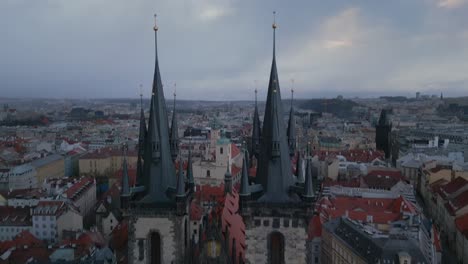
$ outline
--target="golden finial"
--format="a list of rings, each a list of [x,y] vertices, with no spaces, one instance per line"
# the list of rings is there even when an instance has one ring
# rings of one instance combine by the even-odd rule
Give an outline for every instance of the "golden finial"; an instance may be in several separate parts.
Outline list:
[[[275,29],[277,28],[276,19],[276,11],[273,11],[273,21],[272,28]]]
[[[159,27],[158,29],[157,22],[157,14],[154,14],[154,20],[155,24],[154,22],[154,28],[153,26],[154,31],[158,31]]]

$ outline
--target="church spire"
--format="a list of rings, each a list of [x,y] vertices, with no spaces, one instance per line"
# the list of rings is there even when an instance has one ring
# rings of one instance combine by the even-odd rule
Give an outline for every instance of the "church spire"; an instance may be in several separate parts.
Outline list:
[[[174,95],[173,108],[173,112],[171,128],[170,140],[171,154],[174,162],[177,157],[177,155],[179,151],[179,147],[178,145],[179,141],[178,134],[178,125],[176,111],[176,84],[174,84],[174,90],[173,97]]]
[[[296,166],[297,176],[297,182],[303,183],[305,180],[304,174],[303,161],[302,153],[300,152],[299,152]]]
[[[311,159],[309,158],[307,158],[306,165],[306,175],[304,191],[303,197],[306,199],[311,199],[315,196],[313,186],[312,171],[311,173],[312,168],[311,163]]]
[[[256,157],[258,160],[260,148],[261,132],[260,121],[258,112],[257,101],[257,88],[255,88],[255,106],[253,120],[252,135],[251,140],[252,155]]]
[[[291,99],[291,104],[289,116],[288,127],[287,133],[290,156],[294,156],[296,148],[296,139],[295,134],[296,130],[295,125],[295,119],[293,105],[294,91],[293,84],[294,86],[294,81],[292,78]]]
[[[192,148],[191,141],[190,140],[189,147],[188,160],[187,167],[186,176],[189,190],[192,192],[194,191],[194,187],[195,185],[194,181],[193,172],[191,153],[191,146]]]
[[[167,191],[170,190],[175,191],[176,187],[176,177],[174,165],[171,156],[169,137],[169,128],[166,105],[159,67],[157,48],[157,39],[158,27],[156,22],[154,28],[155,34],[155,67],[149,120],[147,136],[147,147],[145,153],[145,178],[147,178],[146,189],[146,196],[140,201],[143,203],[150,203],[154,204],[165,203],[173,203]]]
[[[283,119],[283,109],[275,56],[275,33],[277,26],[276,21],[273,24],[273,56],[268,89],[263,126],[262,133],[262,138],[256,180],[263,186],[263,196],[258,200],[261,202],[282,203],[298,200],[295,194],[290,195],[290,188],[294,183],[294,179],[292,175],[288,144],[285,125]]]
[[[141,88],[143,87],[140,84],[140,125],[139,129],[138,148],[137,172],[137,178],[136,176],[137,185],[143,185],[145,184],[144,173],[144,169],[143,158],[145,151],[145,142],[147,135],[147,131],[145,118],[143,106],[143,96]]]

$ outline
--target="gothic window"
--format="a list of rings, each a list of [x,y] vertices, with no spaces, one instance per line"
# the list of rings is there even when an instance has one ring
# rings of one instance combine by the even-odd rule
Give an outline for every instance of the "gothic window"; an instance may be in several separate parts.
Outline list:
[[[210,170],[207,170],[206,175],[208,177],[212,176],[210,174]]]
[[[220,147],[220,154],[223,154],[223,147]]]
[[[283,264],[285,263],[284,258],[284,249],[285,243],[283,234],[279,232],[273,232],[269,235],[268,244],[268,255],[269,259],[268,263],[277,264]]]
[[[150,243],[151,247],[150,252],[150,256],[151,264],[161,264],[162,262],[161,242],[161,238],[159,233],[157,232],[153,232],[150,236]]]

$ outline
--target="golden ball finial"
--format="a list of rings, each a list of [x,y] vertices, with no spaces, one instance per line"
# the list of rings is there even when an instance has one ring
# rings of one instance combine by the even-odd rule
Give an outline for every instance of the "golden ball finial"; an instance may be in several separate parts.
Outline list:
[[[277,28],[276,19],[276,11],[273,11],[273,21],[274,19],[272,26],[273,29],[276,29]]]
[[[155,30],[153,31],[158,31],[159,27],[158,29],[157,23],[157,19],[156,21],[157,16],[158,15],[154,14],[154,21],[155,21],[153,29]]]

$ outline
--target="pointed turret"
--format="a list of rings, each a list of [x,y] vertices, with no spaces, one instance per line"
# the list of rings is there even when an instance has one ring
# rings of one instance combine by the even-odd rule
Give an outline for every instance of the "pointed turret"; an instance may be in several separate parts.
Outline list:
[[[140,101],[141,105],[140,118],[139,137],[138,140],[138,151],[137,170],[136,185],[145,185],[146,183],[144,177],[144,168],[143,157],[145,153],[145,142],[147,135],[147,131],[145,117],[144,113],[143,106],[142,94],[140,94]]]
[[[261,128],[257,104],[257,89],[255,89],[255,106],[253,120],[252,134],[251,141],[252,155],[257,159],[258,159],[260,150],[261,138]]]
[[[191,143],[189,146],[189,149],[187,169],[186,175],[188,188],[192,193],[194,190],[195,183],[194,182],[193,171],[191,153]]]
[[[305,177],[306,177],[305,181],[304,192],[303,197],[306,199],[311,199],[315,197],[314,190],[313,182],[312,171],[311,159],[309,157],[306,162],[306,173]]]
[[[170,136],[170,140],[171,154],[174,162],[177,157],[178,152],[179,154],[179,150],[178,125],[176,111],[176,92],[174,91],[173,113],[172,117],[171,130]]]
[[[169,137],[169,128],[166,105],[159,68],[159,64],[157,52],[157,37],[158,27],[155,25],[154,29],[155,33],[155,68],[151,101],[150,113],[147,136],[146,142],[147,146],[145,153],[144,163],[145,167],[145,178],[147,178],[146,189],[146,196],[139,202],[156,204],[163,203],[172,203],[173,201],[166,191],[171,190],[176,191],[176,178],[174,165],[171,156]]]
[[[262,138],[258,166],[256,179],[263,187],[263,195],[258,201],[263,202],[280,203],[298,200],[296,195],[289,196],[289,191],[294,182],[291,170],[291,163],[289,155],[289,150],[285,125],[283,119],[283,108],[281,99],[281,95],[276,64],[275,51],[275,35],[277,24],[273,23],[273,56],[264,119],[262,133]]]
[[[225,188],[225,194],[230,193],[232,193],[232,175],[230,171],[230,167],[229,162],[228,160],[227,168],[226,172],[224,176]]]
[[[303,164],[303,160],[302,153],[299,152],[298,154],[298,158],[296,167],[297,175],[297,182],[302,183],[305,181],[304,172]]]
[[[294,91],[295,90],[291,89],[291,105],[290,109],[288,127],[287,132],[288,142],[290,154],[291,158],[294,154],[296,149],[296,136],[295,119],[293,105],[293,97]]]
[[[247,197],[251,195],[251,193],[249,187],[248,172],[247,155],[248,155],[247,151],[244,151],[243,156],[243,163],[241,175],[241,182],[239,195],[242,197]]]
[[[181,159],[179,159],[178,179],[177,184],[177,192],[176,196],[179,197],[185,197],[186,193],[185,183],[184,179],[183,170],[183,160]]]

